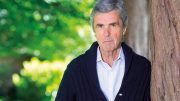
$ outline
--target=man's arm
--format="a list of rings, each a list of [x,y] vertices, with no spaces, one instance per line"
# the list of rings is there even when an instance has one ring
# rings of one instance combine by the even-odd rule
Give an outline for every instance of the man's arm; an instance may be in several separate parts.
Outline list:
[[[143,101],[151,101],[150,92],[150,85],[149,83],[148,87],[147,87],[145,92]]]
[[[70,70],[69,69],[69,65],[66,71],[65,71],[60,85],[58,91],[57,95],[55,99],[55,101],[75,101],[75,95],[74,90],[75,88],[73,86],[73,82],[72,75],[70,74],[72,74]]]
[[[151,74],[151,64],[149,62],[147,67],[148,69],[148,71],[146,81],[146,87],[144,96],[143,101],[151,101],[150,92],[150,88]]]

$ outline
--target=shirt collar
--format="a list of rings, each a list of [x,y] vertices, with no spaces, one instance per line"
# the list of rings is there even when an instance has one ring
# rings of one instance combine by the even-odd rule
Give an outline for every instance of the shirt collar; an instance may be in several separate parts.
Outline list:
[[[100,47],[98,45],[97,50],[97,58],[96,62],[103,61],[100,50]],[[115,61],[120,59],[124,59],[124,55],[122,47],[121,46],[120,51],[118,57]]]

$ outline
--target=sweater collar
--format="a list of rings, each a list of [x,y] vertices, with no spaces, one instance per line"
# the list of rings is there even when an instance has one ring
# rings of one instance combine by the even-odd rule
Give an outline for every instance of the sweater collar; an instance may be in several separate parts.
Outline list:
[[[97,57],[96,62],[103,61],[100,49],[100,47],[98,45],[97,52]],[[117,59],[115,60],[123,59],[124,54],[123,53],[122,48],[121,46]]]
[[[96,88],[98,90],[101,92],[100,95],[100,96],[104,96],[102,92],[101,91],[98,79],[97,71],[96,66],[97,54],[97,50],[98,46],[99,46],[97,42],[94,42],[91,46],[89,50],[87,50],[84,56],[85,56],[85,60],[87,77],[89,77],[90,80]],[[129,70],[133,55],[134,54],[135,54],[129,46],[128,46],[124,43],[121,44],[122,48],[123,52],[124,52],[125,60],[125,71],[124,78],[125,78]]]
[[[87,63],[89,68],[91,68],[96,69],[96,65],[97,55],[97,49],[99,46],[97,42],[94,42],[91,46],[89,50],[87,50],[85,54],[86,54],[87,58],[85,59],[87,59],[86,63]],[[123,42],[122,41],[121,45],[125,58],[125,75],[126,75],[129,69],[131,62],[133,54],[135,54],[129,46],[128,46]],[[90,62],[93,64],[89,65],[89,63]],[[96,71],[95,73],[97,73]]]

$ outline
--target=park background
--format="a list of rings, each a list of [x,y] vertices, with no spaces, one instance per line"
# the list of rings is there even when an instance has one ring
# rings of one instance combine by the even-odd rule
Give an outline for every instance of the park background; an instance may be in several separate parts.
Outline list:
[[[94,1],[92,0],[83,0],[85,1],[77,0],[0,0],[0,101],[53,101],[55,97],[64,71],[69,61],[85,51],[90,45],[94,41],[94,37],[90,26],[89,17]]]

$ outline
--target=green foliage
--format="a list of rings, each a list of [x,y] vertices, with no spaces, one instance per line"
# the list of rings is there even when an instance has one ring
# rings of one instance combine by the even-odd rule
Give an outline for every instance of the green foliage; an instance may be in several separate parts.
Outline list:
[[[0,97],[0,101],[6,101],[5,98],[1,97],[3,98]]]
[[[92,39],[90,33],[89,23],[89,14],[92,7],[93,1],[91,0],[82,1],[80,0],[0,0],[0,52],[0,56],[21,56],[25,55],[34,56],[38,57],[42,59],[57,59],[57,58],[61,59],[65,58],[69,54],[75,56],[82,52],[84,48],[88,47],[86,43],[92,42]],[[84,30],[84,37],[80,36],[79,32],[80,28]]]
[[[13,82],[16,88],[16,94],[14,98],[10,98],[16,101],[54,101],[59,85],[60,82],[65,68],[68,60],[62,62],[60,61],[51,61],[53,62],[45,61],[41,61],[36,58],[32,58],[31,61],[27,61],[23,63],[24,69],[23,68],[20,72],[20,74],[14,74],[13,77]]]
[[[71,59],[76,56],[85,51],[92,41],[91,29],[89,26],[89,16],[94,0],[0,0],[0,59],[4,60],[5,57],[12,58],[12,61],[17,60],[18,66],[21,66],[21,61],[28,59],[32,57],[36,57],[39,59],[34,59],[29,62],[26,62],[23,64],[24,68],[18,73],[13,75],[13,81],[17,94],[10,96],[6,96],[10,94],[4,94],[2,88],[7,90],[4,81],[8,79],[14,71],[14,62],[11,62],[2,65],[0,61],[0,89],[1,87],[0,96],[0,101],[16,100],[21,101],[48,101],[53,100],[57,90],[64,70],[54,69],[55,67],[49,64],[54,64],[54,60],[61,60],[61,62],[66,63],[66,58],[71,56]],[[34,66],[34,63],[40,64],[38,66]],[[62,69],[62,67],[67,67],[64,65],[60,65]],[[49,60],[42,62],[39,60]]]

